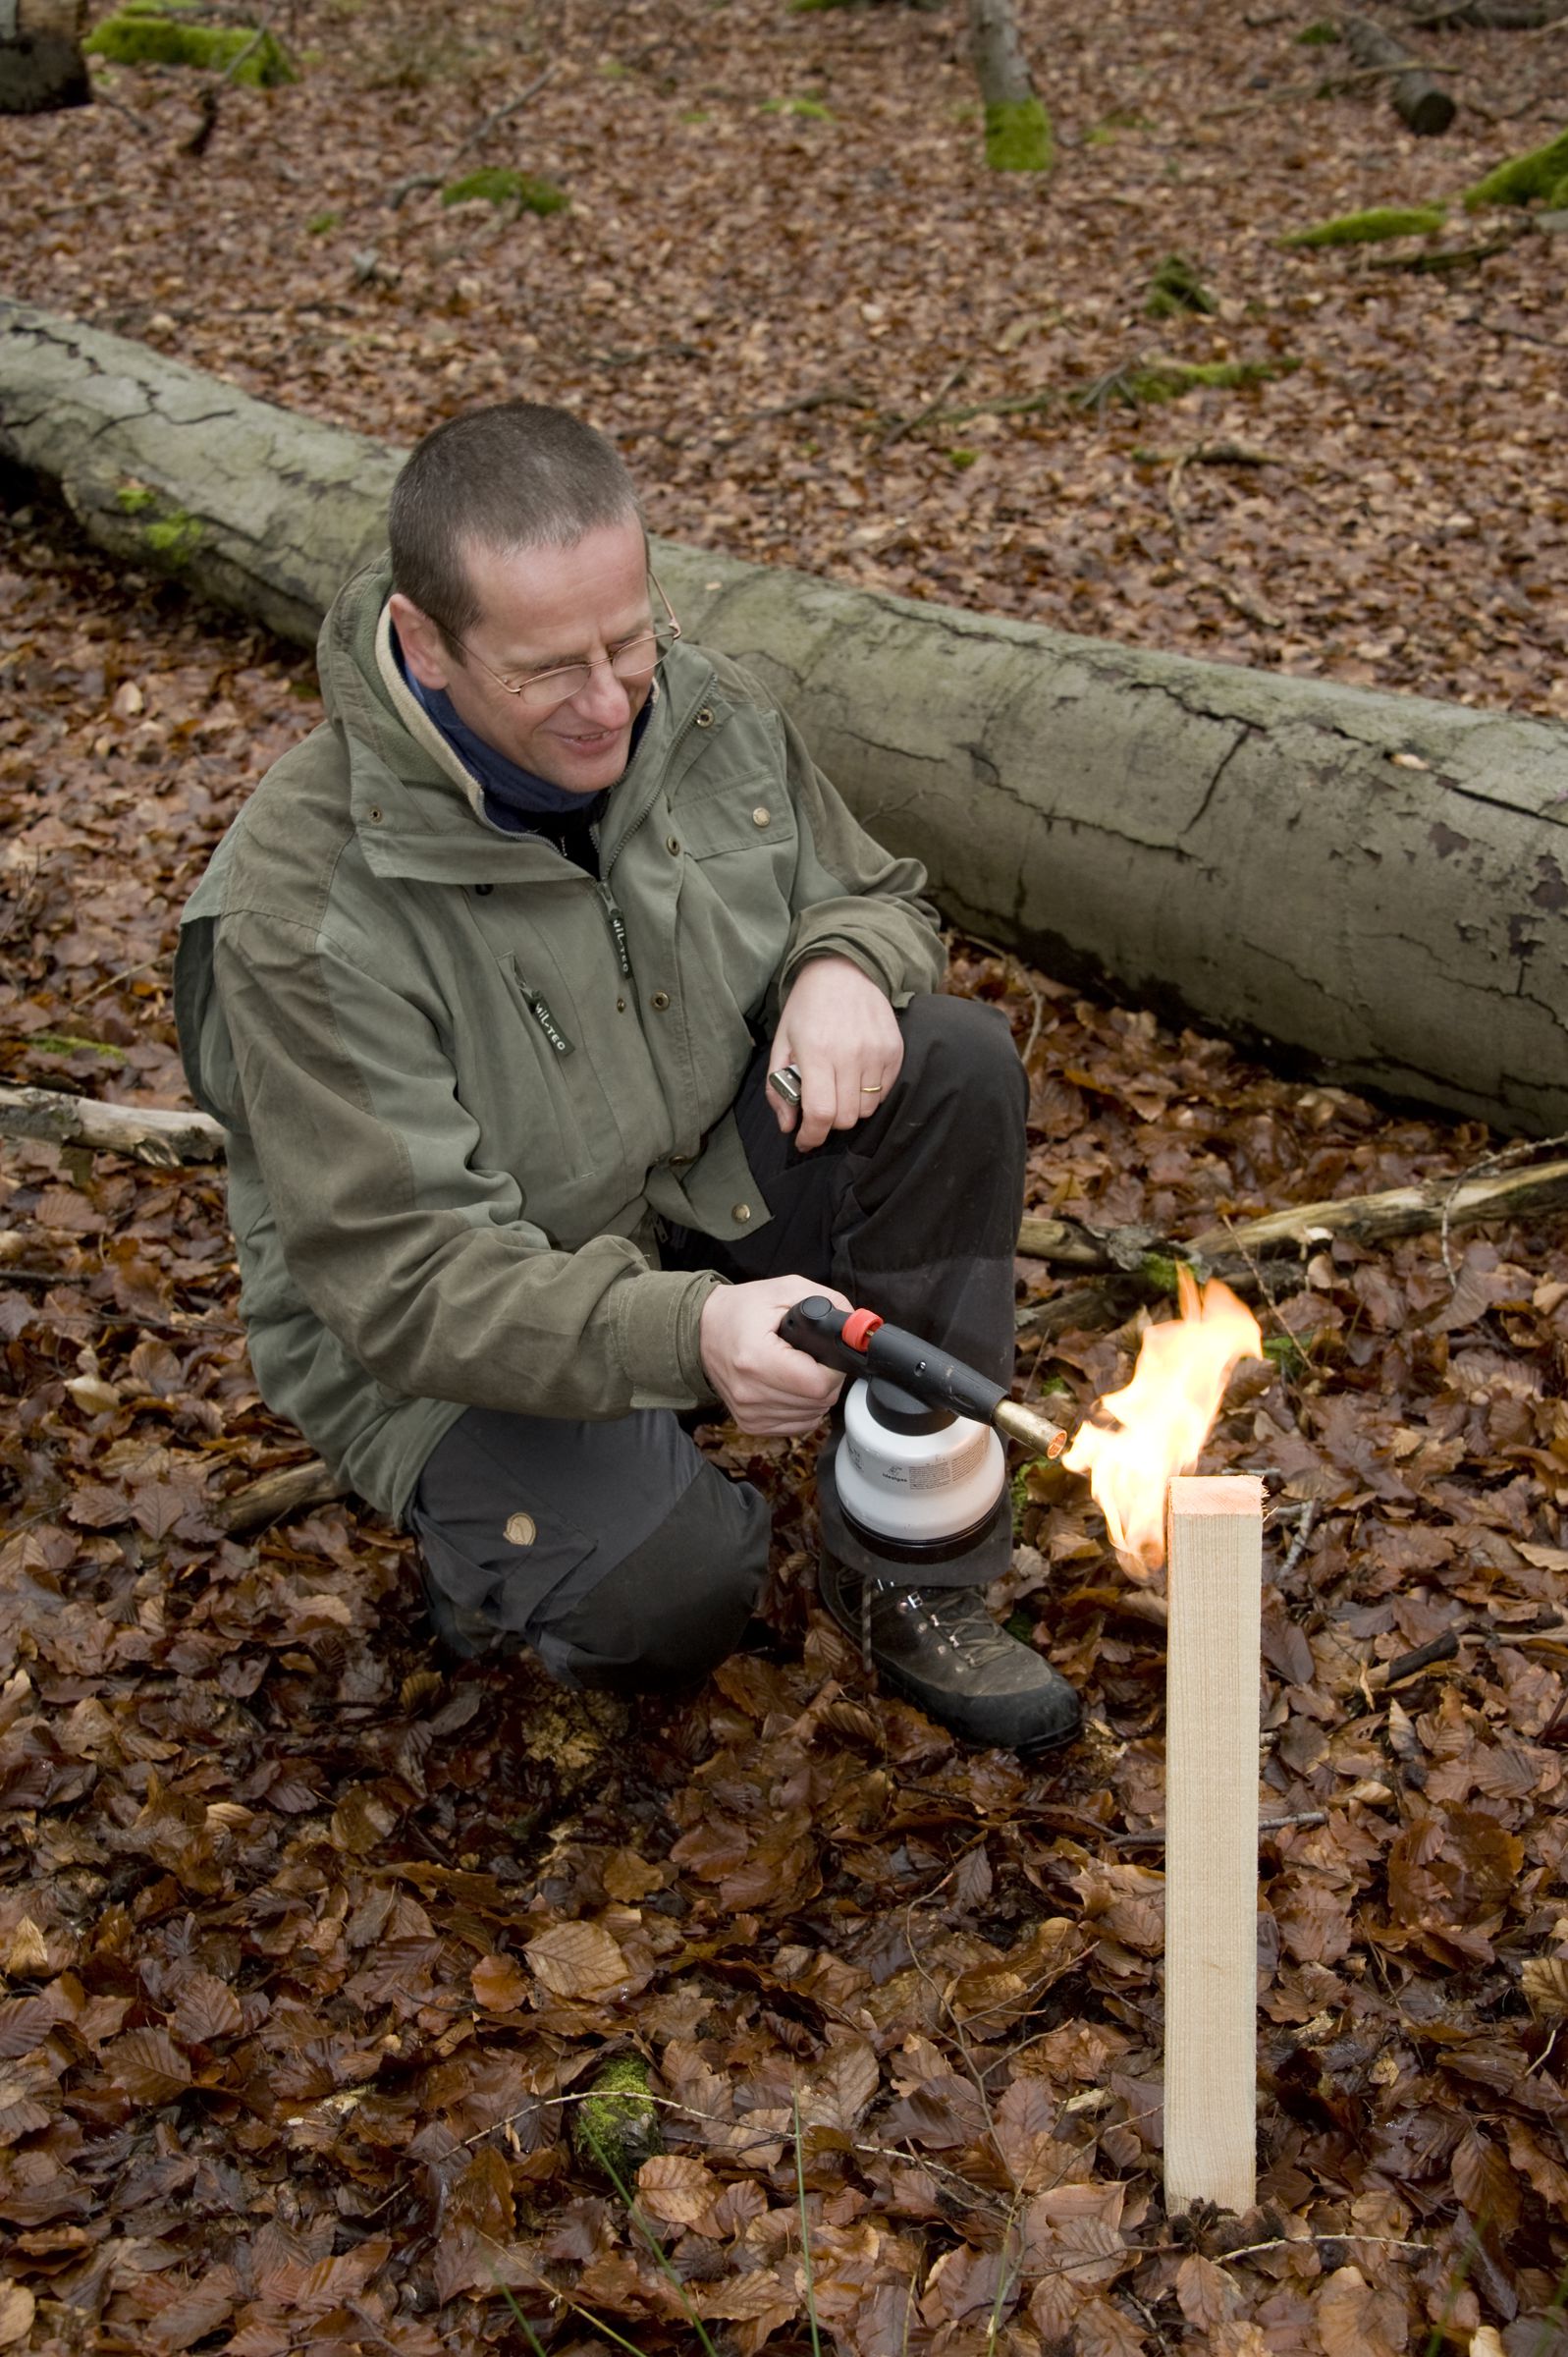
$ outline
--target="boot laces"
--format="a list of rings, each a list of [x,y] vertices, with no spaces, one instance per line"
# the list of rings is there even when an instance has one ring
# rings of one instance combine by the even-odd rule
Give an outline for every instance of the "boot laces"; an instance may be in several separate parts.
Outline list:
[[[932,1589],[910,1588],[888,1600],[895,1614],[920,1621],[935,1635],[940,1650],[947,1657],[980,1668],[1012,1654],[1016,1642],[998,1626],[983,1607],[977,1610],[975,1592],[967,1589]],[[866,1598],[871,1594],[869,1582],[863,1591],[862,1627],[866,1635]]]

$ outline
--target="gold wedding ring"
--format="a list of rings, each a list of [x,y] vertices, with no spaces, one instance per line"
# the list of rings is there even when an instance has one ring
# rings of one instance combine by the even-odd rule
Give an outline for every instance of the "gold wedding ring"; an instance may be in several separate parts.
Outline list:
[[[859,1093],[866,1094],[873,1094],[882,1093],[884,1084],[877,1083],[875,1084],[861,1084]]]

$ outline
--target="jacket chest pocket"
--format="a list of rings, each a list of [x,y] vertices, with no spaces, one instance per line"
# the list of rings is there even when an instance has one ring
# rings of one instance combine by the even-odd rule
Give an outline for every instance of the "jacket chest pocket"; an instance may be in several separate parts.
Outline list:
[[[562,1214],[583,1182],[596,1177],[598,1164],[590,1133],[595,1124],[583,1118],[581,1072],[593,1097],[599,1093],[591,1072],[592,1045],[579,1042],[574,1033],[580,1028],[576,1008],[527,975],[514,957],[507,954],[501,961],[512,994],[516,1020],[516,1061],[509,1059],[501,1082],[500,1116],[508,1162],[525,1190],[530,1215],[552,1232],[559,1232]]]
[[[681,927],[698,935],[716,973],[723,976],[742,1014],[749,1018],[759,1010],[780,963],[792,922],[792,892],[798,853],[796,815],[777,774],[738,784],[711,800],[677,804],[672,819],[690,864],[682,884]]]

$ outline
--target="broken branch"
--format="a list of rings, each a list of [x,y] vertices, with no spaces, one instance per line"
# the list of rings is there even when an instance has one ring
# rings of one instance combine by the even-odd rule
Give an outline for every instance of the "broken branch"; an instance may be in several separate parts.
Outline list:
[[[158,1167],[172,1168],[184,1163],[209,1164],[224,1157],[226,1136],[219,1124],[195,1110],[167,1110],[111,1103],[40,1088],[0,1088],[0,1136],[26,1137],[125,1155]]]

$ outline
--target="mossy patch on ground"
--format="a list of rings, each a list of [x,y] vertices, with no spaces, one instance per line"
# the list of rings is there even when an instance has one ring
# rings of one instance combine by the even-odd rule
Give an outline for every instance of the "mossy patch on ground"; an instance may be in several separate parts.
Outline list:
[[[566,210],[570,200],[567,192],[551,181],[504,167],[485,167],[443,188],[441,200],[445,207],[474,201],[487,201],[500,210],[510,206],[519,212],[527,210],[543,216]]]
[[[808,97],[787,97],[766,100],[759,109],[763,114],[787,116],[793,118],[831,123],[837,119],[830,108],[820,100]]]
[[[206,26],[190,22],[187,10],[176,4],[153,5],[151,0],[128,0],[126,5],[97,24],[82,45],[85,52],[113,64],[178,66],[222,73],[240,85],[270,88],[295,82],[298,76],[287,52],[270,29],[244,25]]]
[[[1542,197],[1550,207],[1568,202],[1568,129],[1543,146],[1505,160],[1466,192],[1462,201],[1471,211],[1489,205],[1524,205]]]
[[[1335,217],[1281,237],[1278,244],[1285,248],[1327,247],[1381,242],[1407,236],[1434,234],[1442,229],[1446,216],[1446,206],[1439,204],[1418,207],[1382,207]]]
[[[571,2111],[570,2140],[578,2162],[625,2191],[643,2162],[664,2149],[659,2112],[651,2094],[648,2065],[637,2055],[626,2054],[609,2061],[596,2073],[587,2096]]]
[[[1159,319],[1189,313],[1215,314],[1219,306],[1202,283],[1193,265],[1177,252],[1165,256],[1157,267],[1150,280],[1144,307],[1147,316]]]
[[[985,108],[985,151],[987,166],[994,171],[1049,171],[1054,162],[1054,142],[1050,117],[1040,99],[1032,97],[1018,101],[988,103]]]
[[[1209,389],[1238,389],[1266,382],[1293,372],[1301,365],[1298,359],[1286,356],[1270,361],[1230,360],[1196,363],[1156,356],[1129,364],[1072,396],[1077,406],[1088,407],[1114,399],[1134,408],[1176,400],[1191,392]]]

